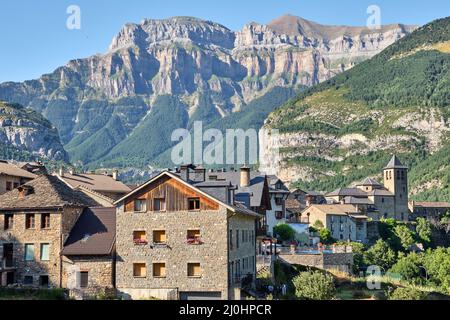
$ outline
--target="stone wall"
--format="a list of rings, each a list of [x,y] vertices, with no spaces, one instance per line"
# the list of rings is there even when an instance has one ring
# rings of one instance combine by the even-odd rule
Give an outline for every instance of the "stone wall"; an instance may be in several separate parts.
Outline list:
[[[350,274],[353,267],[353,253],[337,253],[329,254],[325,253],[323,254],[293,254],[295,255],[284,254],[280,255],[280,259],[290,264],[308,266],[326,270],[337,270],[345,272]]]
[[[117,208],[116,233],[116,248],[117,252],[116,275],[116,283],[119,293],[126,297],[133,298],[148,298],[155,295],[159,298],[173,298],[173,292],[221,292],[223,299],[228,299],[227,209],[221,208],[217,211],[207,211],[149,212],[139,213],[125,212],[122,205]],[[152,246],[153,230],[166,230],[167,246]],[[200,230],[203,245],[187,245],[187,230]],[[198,278],[190,278],[187,274],[188,263],[201,263],[202,276]],[[145,231],[150,244],[144,245],[135,245],[133,241],[133,231]],[[147,275],[142,278],[134,278],[133,273],[133,263],[146,263]],[[153,277],[153,263],[165,263],[166,269],[166,278]]]

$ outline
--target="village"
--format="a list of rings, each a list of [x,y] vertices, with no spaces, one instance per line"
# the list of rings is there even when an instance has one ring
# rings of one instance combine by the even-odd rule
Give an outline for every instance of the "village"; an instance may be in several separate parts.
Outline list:
[[[120,181],[118,172],[84,173],[63,169],[50,173],[42,163],[0,161],[0,288],[62,289],[72,299],[94,299],[100,296],[111,299],[216,300],[265,299],[269,296],[288,296],[288,281],[277,286],[271,282],[281,270],[294,266],[335,271],[354,276],[357,260],[353,244],[374,245],[381,237],[381,221],[389,221],[407,225],[421,219],[432,223],[450,211],[450,202],[410,202],[408,195],[408,169],[395,154],[383,169],[381,183],[370,177],[353,186],[345,186],[329,193],[291,188],[275,175],[267,175],[245,166],[235,169],[208,170],[200,166],[188,165],[155,173],[148,181],[140,185],[128,185]],[[424,251],[424,244],[413,242],[405,250],[413,252]]]

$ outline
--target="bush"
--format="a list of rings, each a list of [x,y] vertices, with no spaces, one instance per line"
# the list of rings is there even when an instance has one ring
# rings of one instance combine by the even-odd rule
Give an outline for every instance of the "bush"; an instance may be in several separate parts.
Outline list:
[[[330,244],[334,242],[334,240],[331,235],[331,231],[327,229],[323,229],[319,230],[320,241],[324,244]]]
[[[394,231],[396,235],[400,240],[402,247],[405,251],[409,249],[411,245],[415,243],[414,239],[414,235],[412,231],[405,225],[397,225],[394,229]]]
[[[287,224],[279,224],[274,227],[274,234],[278,235],[281,240],[284,241],[291,241],[295,239],[295,230]]]
[[[416,228],[416,232],[419,238],[424,244],[429,245],[431,242],[432,232],[431,223],[429,222],[424,218],[419,217],[416,221],[417,223]]]
[[[324,223],[323,225],[322,221],[318,220],[317,219],[313,225],[313,227],[317,230],[323,229],[324,227]]]
[[[293,279],[292,281],[295,288],[295,294],[298,299],[317,300],[332,300],[335,296],[336,289],[334,284],[334,280],[332,276],[318,271],[313,272],[303,272]]]
[[[388,299],[391,300],[424,300],[427,296],[427,294],[423,292],[416,289],[410,288],[398,288],[388,295]]]

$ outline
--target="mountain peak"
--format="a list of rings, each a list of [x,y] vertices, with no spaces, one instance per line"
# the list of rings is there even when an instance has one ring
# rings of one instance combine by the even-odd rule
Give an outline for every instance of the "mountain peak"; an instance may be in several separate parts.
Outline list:
[[[382,25],[381,29],[373,30],[363,26],[328,25],[325,25],[296,16],[288,14],[275,19],[267,24],[272,30],[279,34],[284,34],[292,36],[303,36],[309,38],[328,40],[333,40],[343,35],[350,36],[356,36],[364,34],[380,33],[395,29],[401,29],[410,32],[417,28],[417,26],[407,26],[399,24]]]

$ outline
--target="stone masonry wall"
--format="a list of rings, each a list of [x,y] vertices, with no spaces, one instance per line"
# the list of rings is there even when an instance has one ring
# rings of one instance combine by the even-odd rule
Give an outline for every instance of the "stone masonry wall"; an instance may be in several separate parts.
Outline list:
[[[114,261],[112,256],[71,256],[69,257],[63,257],[63,287],[69,288],[77,281],[72,277],[76,276],[73,272],[88,272],[88,289],[107,288],[112,288],[114,283],[113,279],[114,275]]]
[[[179,292],[191,291],[198,292],[221,292],[224,299],[228,297],[228,283],[227,272],[228,268],[227,251],[227,212],[225,208],[215,211],[146,212],[144,213],[124,212],[124,206],[119,206],[117,210],[116,231],[116,249],[117,253],[116,274],[116,286],[120,292],[133,298],[138,298],[157,294],[159,289],[163,296],[174,289]],[[157,246],[152,248],[153,230],[166,230],[167,246]],[[187,245],[187,230],[200,230],[203,244],[199,245]],[[187,274],[188,263],[201,263],[202,277],[198,278],[190,278]],[[133,241],[133,231],[145,231],[150,244],[144,245],[135,245]],[[147,275],[143,278],[134,278],[133,273],[133,263],[145,263],[147,267]],[[153,263],[165,263],[166,269],[166,278],[153,277]]]

